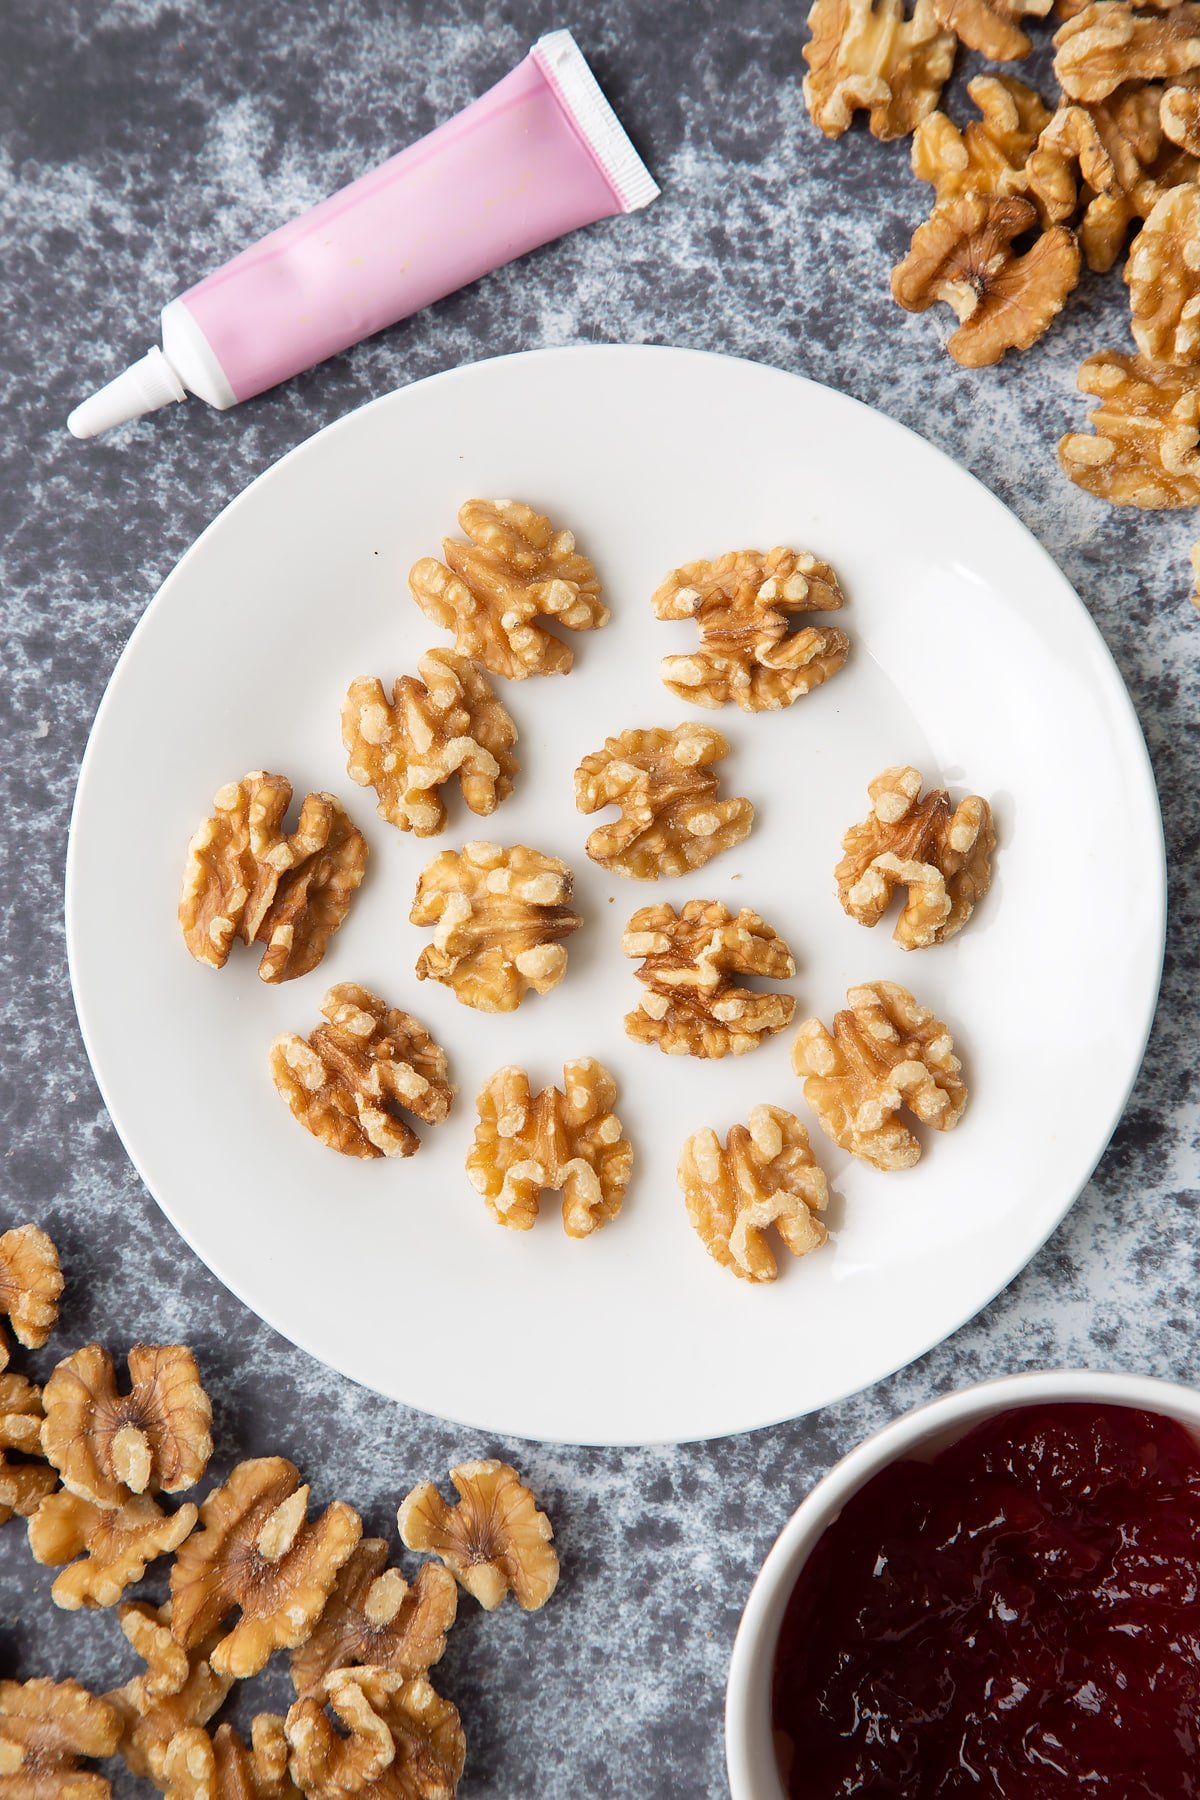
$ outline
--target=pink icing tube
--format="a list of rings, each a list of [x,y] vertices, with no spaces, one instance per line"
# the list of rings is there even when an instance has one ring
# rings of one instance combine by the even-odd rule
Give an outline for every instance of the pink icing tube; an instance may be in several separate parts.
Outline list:
[[[581,226],[647,205],[659,191],[616,118],[569,31],[545,35],[517,68],[449,122],[240,254],[167,305],[162,315],[162,343],[73,411],[67,423],[73,435],[86,439],[192,393],[221,410],[266,390],[533,249]]]

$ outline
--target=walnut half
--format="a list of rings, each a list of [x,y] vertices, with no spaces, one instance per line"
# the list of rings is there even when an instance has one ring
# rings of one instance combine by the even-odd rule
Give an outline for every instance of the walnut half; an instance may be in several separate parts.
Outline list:
[[[518,732],[483,671],[467,658],[449,650],[431,650],[419,661],[419,679],[406,676],[396,680],[390,703],[378,678],[361,678],[350,685],[342,713],[343,741],[349,756],[348,773],[359,785],[375,787],[380,817],[420,837],[438,834],[446,824],[446,810],[439,789],[457,775],[466,804],[476,815],[487,816],[510,794],[519,766],[512,752]]]
[[[795,974],[795,962],[785,941],[755,913],[743,907],[735,918],[721,902],[692,900],[678,912],[666,902],[639,910],[630,920],[621,942],[626,956],[643,959],[637,974],[646,989],[637,1008],[625,1016],[625,1030],[636,1041],[655,1044],[664,1052],[714,1058],[745,1053],[791,1023],[796,1000],[788,994],[753,991],[738,983],[739,975],[783,979]]]
[[[1157,200],[1132,246],[1123,276],[1129,289],[1134,339],[1144,356],[1154,361],[1192,365],[1200,361],[1200,184],[1189,182],[1170,188]]]
[[[533,674],[567,673],[573,665],[573,651],[564,641],[535,622],[541,616],[571,630],[593,630],[607,623],[610,615],[600,598],[600,587],[593,564],[577,550],[572,532],[553,528],[548,518],[522,502],[472,499],[464,503],[457,518],[469,542],[448,538],[443,541],[444,563],[429,557],[416,562],[409,577],[414,600],[437,625],[455,632],[458,650],[498,674],[517,681]]]
[[[193,1354],[184,1346],[133,1346],[128,1355],[130,1392],[119,1393],[112,1358],[102,1346],[92,1343],[61,1361],[53,1372],[44,1390],[43,1450],[71,1492],[101,1508],[118,1508],[137,1494],[180,1491],[197,1483],[212,1453],[211,1408]]]
[[[7,1317],[17,1341],[26,1348],[37,1349],[44,1347],[58,1319],[58,1305],[64,1286],[57,1249],[49,1236],[35,1224],[27,1223],[4,1232],[0,1237],[0,1316]],[[6,1335],[0,1326],[0,1372],[7,1366],[10,1354]]]
[[[39,1677],[25,1682],[0,1681],[0,1789],[15,1800],[109,1800],[112,1785],[103,1775],[79,1768],[80,1758],[103,1758],[115,1754],[121,1733],[121,1720],[115,1709],[73,1680],[57,1682]]]
[[[34,1383],[22,1375],[0,1372],[0,1524],[5,1524],[14,1516],[27,1518],[35,1512],[42,1501],[57,1485],[57,1474],[40,1457],[40,1436],[43,1417],[42,1394]]]
[[[1028,249],[1018,253],[1013,242],[1038,227],[1037,209],[1019,194],[996,198],[969,192],[937,204],[929,220],[915,231],[909,253],[893,270],[892,296],[908,311],[925,311],[940,300],[950,306],[960,321],[946,348],[961,365],[972,368],[994,364],[1010,349],[1025,349],[1041,337],[1062,308],[1079,275],[1079,249],[1074,234],[1063,225],[1041,231]]]
[[[343,1502],[333,1502],[315,1522],[307,1519],[309,1487],[300,1485],[296,1467],[281,1457],[244,1460],[202,1503],[200,1528],[179,1548],[171,1575],[172,1634],[185,1649],[192,1649],[214,1634],[234,1609],[240,1612],[239,1622],[217,1643],[209,1658],[214,1671],[241,1679],[257,1673],[276,1649],[295,1647],[308,1636],[324,1607],[340,1570],[362,1535],[359,1515]]]
[[[977,795],[968,796],[953,809],[946,789],[932,789],[922,797],[922,776],[914,767],[890,767],[868,784],[872,807],[866,820],[848,830],[843,841],[844,855],[834,872],[843,909],[861,924],[873,927],[882,919],[898,886],[907,889],[907,900],[894,929],[895,942],[907,950],[943,943],[961,929],[989,888],[995,835],[989,803]]]
[[[363,987],[347,982],[327,991],[321,1007],[326,1023],[315,1028],[306,1039],[292,1033],[279,1036],[271,1046],[270,1065],[275,1086],[299,1122],[319,1140],[343,1154],[364,1158],[414,1155],[421,1141],[402,1115],[402,1108],[432,1126],[442,1122],[449,1113],[452,1097],[446,1054],[414,1016],[391,1007]]]
[[[679,697],[704,706],[719,707],[732,700],[747,713],[783,708],[829,679],[844,664],[850,644],[844,632],[832,627],[806,627],[790,633],[789,620],[796,615],[841,608],[844,598],[834,569],[811,554],[778,547],[765,552],[751,550],[728,553],[712,561],[697,561],[673,570],[651,597],[656,617],[662,620],[695,619],[701,643],[694,653],[663,658],[663,683]]]
[[[894,982],[881,981],[848,989],[848,1008],[835,1016],[832,1036],[816,1017],[801,1025],[793,1048],[793,1067],[804,1079],[804,1094],[827,1134],[844,1149],[886,1171],[911,1167],[921,1157],[921,1143],[896,1115],[905,1107],[921,1122],[943,1132],[956,1126],[965,1108],[968,1095],[949,1030],[929,1009],[919,1006],[910,992]]]
[[[118,1616],[123,1634],[145,1669],[103,1697],[120,1713],[124,1729],[119,1752],[130,1771],[165,1789],[165,1756],[177,1733],[209,1723],[233,1686],[233,1677],[216,1675],[200,1648],[188,1652],[175,1642],[170,1630],[170,1607],[155,1608],[144,1602],[129,1602],[119,1608]]]
[[[565,1064],[562,1089],[549,1086],[533,1097],[525,1071],[509,1066],[495,1073],[476,1099],[479,1118],[466,1166],[469,1178],[498,1222],[517,1230],[529,1230],[537,1219],[542,1191],[561,1190],[563,1227],[569,1237],[584,1238],[619,1215],[632,1168],[633,1152],[614,1111],[618,1088],[611,1074],[593,1058]]]
[[[570,907],[574,881],[571,870],[561,861],[521,844],[508,848],[489,842],[472,842],[458,852],[445,851],[422,871],[409,917],[413,923],[434,927],[434,942],[422,951],[415,966],[418,979],[433,979],[449,986],[461,1003],[487,1012],[513,1012],[530,991],[544,995],[560,982],[568,966],[564,940],[584,922]]]
[[[828,1235],[820,1217],[828,1202],[828,1182],[813,1157],[806,1129],[793,1115],[777,1107],[762,1105],[750,1109],[747,1126],[737,1125],[730,1129],[724,1147],[711,1127],[695,1133],[684,1144],[677,1173],[691,1222],[713,1259],[740,1277],[753,1282],[774,1281],[779,1270],[767,1233],[773,1226],[786,1248],[797,1258],[823,1245]]]
[[[388,1566],[388,1545],[384,1539],[363,1539],[341,1570],[322,1616],[308,1640],[291,1653],[291,1675],[298,1697],[319,1693],[324,1678],[335,1670],[364,1665],[408,1676],[418,1675],[440,1660],[457,1613],[457,1586],[449,1571],[436,1563],[423,1565],[411,1586],[398,1569]]]
[[[307,1800],[343,1800],[350,1794],[362,1800],[453,1800],[465,1764],[466,1742],[457,1708],[438,1694],[424,1676],[407,1677],[378,1668],[334,1670],[325,1680],[323,1694],[297,1700],[288,1713],[285,1728],[291,1751],[291,1774]],[[322,1707],[325,1700],[338,1722],[337,1727]]]
[[[1058,446],[1060,464],[1073,482],[1113,505],[1156,510],[1200,505],[1200,372],[1106,350],[1084,360],[1076,377],[1080,390],[1101,402],[1088,416],[1095,432],[1065,434]]]
[[[602,749],[586,756],[575,773],[575,802],[580,813],[592,814],[612,804],[620,807],[620,820],[593,830],[586,842],[587,855],[601,866],[631,879],[649,880],[678,875],[698,867],[747,837],[754,822],[754,807],[746,798],[721,799],[715,765],[729,752],[729,742],[713,728],[685,724],[672,729],[631,729],[606,740]]]
[[[849,128],[856,110],[869,110],[871,133],[883,140],[905,136],[935,107],[942,88],[951,73],[957,45],[953,34],[939,27],[933,0],[917,0],[908,15],[903,0],[815,0],[807,17],[811,39],[802,52],[809,67],[802,90],[812,120],[827,137],[837,138]]]
[[[292,785],[283,777],[258,770],[220,789],[214,798],[214,813],[198,830],[189,844],[178,918],[192,957],[217,969],[224,966],[235,938],[266,945],[258,973],[266,983],[288,980],[308,972],[321,961],[330,938],[343,922],[366,868],[367,844],[333,794],[311,792],[304,800],[295,832],[285,834],[282,823],[292,799]]]
[[[31,1552],[38,1563],[61,1568],[50,1590],[54,1603],[65,1610],[111,1607],[121,1600],[128,1589],[142,1580],[150,1563],[177,1550],[195,1526],[199,1509],[189,1501],[169,1515],[147,1495],[136,1496],[117,1508],[102,1508],[64,1489],[46,1495],[29,1521],[28,1534]]]
[[[967,83],[967,92],[981,115],[960,130],[943,111],[932,112],[918,127],[913,137],[912,168],[918,179],[932,184],[938,202],[969,193],[991,196],[1024,195],[1030,183],[1027,162],[1051,116],[1037,92],[1013,77],[981,75]]]
[[[486,1610],[495,1610],[510,1590],[524,1610],[539,1610],[553,1594],[559,1575],[559,1560],[552,1543],[553,1531],[548,1517],[538,1508],[534,1496],[513,1467],[490,1458],[453,1467],[449,1477],[460,1499],[452,1508],[433,1483],[422,1483],[411,1491],[398,1509],[398,1526],[402,1540],[410,1550],[433,1553],[443,1561],[461,1584]]]

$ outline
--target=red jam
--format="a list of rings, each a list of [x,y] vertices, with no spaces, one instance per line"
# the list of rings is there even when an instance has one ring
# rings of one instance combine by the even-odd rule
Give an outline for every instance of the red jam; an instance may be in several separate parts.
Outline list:
[[[903,1461],[885,1469],[853,1497],[813,1551],[789,1601],[776,1655],[773,1706],[776,1741],[785,1788],[797,1800],[892,1793],[914,1800],[963,1795],[1030,1800],[1185,1800],[1200,1795],[1200,1446],[1186,1429],[1165,1418],[1113,1406],[1051,1405],[1009,1410],[926,1462]]]

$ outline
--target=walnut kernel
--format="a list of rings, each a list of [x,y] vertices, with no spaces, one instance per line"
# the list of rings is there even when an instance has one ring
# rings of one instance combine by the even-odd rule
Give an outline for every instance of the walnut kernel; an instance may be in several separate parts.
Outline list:
[[[730,1128],[724,1148],[710,1127],[693,1134],[684,1144],[678,1170],[689,1218],[713,1259],[745,1280],[756,1282],[774,1281],[779,1270],[767,1233],[772,1226],[793,1256],[803,1256],[826,1242],[827,1232],[820,1218],[828,1203],[828,1182],[813,1157],[806,1129],[794,1116],[777,1107],[762,1105],[751,1108],[747,1125]]]
[[[179,1549],[171,1574],[172,1632],[178,1642],[190,1650],[214,1633],[232,1611],[239,1610],[241,1619],[214,1647],[209,1659],[215,1672],[242,1678],[259,1672],[275,1649],[293,1649],[311,1632],[327,1601],[339,1571],[361,1536],[361,1521],[352,1507],[334,1501],[316,1521],[307,1520],[309,1488],[300,1485],[297,1469],[282,1457],[267,1457],[238,1463],[224,1484],[209,1494],[200,1508],[201,1526]]]
[[[625,1030],[633,1040],[656,1044],[663,1052],[714,1058],[747,1052],[791,1023],[796,1001],[789,995],[749,990],[737,982],[738,975],[785,979],[795,974],[795,962],[785,941],[755,913],[743,907],[735,918],[721,902],[692,900],[678,912],[667,902],[641,909],[630,919],[621,943],[626,956],[644,959],[636,974],[647,990],[636,1009],[625,1016]]]
[[[1013,242],[1037,226],[1036,208],[1021,196],[993,197],[970,193],[936,204],[930,219],[916,229],[908,255],[892,270],[892,295],[909,311],[923,311],[943,300],[961,321],[947,343],[948,352],[963,366],[975,368],[998,362],[1008,349],[1026,349],[1044,334],[1079,278],[1079,248],[1073,233],[1062,225],[1041,232],[1027,251],[1015,252]]]
[[[437,1694],[425,1676],[408,1677],[375,1668],[336,1670],[324,1680],[324,1697],[343,1728],[337,1731],[316,1696],[299,1699],[290,1709],[286,1722],[293,1777],[309,1800],[343,1800],[352,1793],[362,1800],[453,1800],[465,1764],[466,1744],[457,1708]]]
[[[695,619],[700,632],[700,647],[689,655],[667,656],[662,663],[663,682],[675,695],[703,706],[720,707],[732,699],[743,711],[754,712],[787,706],[831,677],[844,664],[849,646],[845,633],[837,629],[808,627],[789,633],[790,616],[840,608],[844,597],[833,569],[810,554],[777,547],[765,553],[755,550],[728,553],[712,561],[697,561],[673,570],[651,597],[656,617],[663,620]]]
[[[1080,368],[1077,380],[1080,390],[1101,402],[1088,416],[1095,433],[1067,433],[1059,442],[1058,455],[1065,473],[1082,488],[1113,505],[1155,509],[1190,507],[1200,504],[1200,375],[1194,370],[1156,363],[1143,357],[1105,351],[1087,358]]]
[[[29,1378],[13,1373],[0,1373],[0,1524],[5,1524],[14,1516],[29,1517],[37,1508],[45,1496],[57,1486],[57,1474],[41,1459],[40,1440],[43,1412],[41,1391]]]
[[[189,1502],[168,1515],[147,1495],[136,1496],[117,1508],[101,1507],[65,1489],[45,1496],[27,1525],[30,1548],[38,1563],[63,1568],[51,1587],[52,1600],[63,1610],[112,1607],[144,1576],[149,1563],[176,1551],[195,1526],[199,1509]]]
[[[980,796],[970,795],[953,808],[947,791],[938,787],[921,796],[922,780],[919,770],[908,766],[887,768],[868,785],[872,806],[866,820],[850,828],[843,839],[844,855],[834,872],[843,909],[861,924],[873,927],[882,919],[898,886],[906,888],[908,897],[894,930],[895,941],[906,951],[945,942],[961,929],[990,886],[995,835],[990,807]]]
[[[544,995],[563,978],[568,953],[562,941],[583,923],[570,906],[574,876],[564,863],[521,844],[508,849],[493,843],[473,842],[458,852],[444,851],[421,873],[410,915],[413,923],[434,927],[434,942],[422,951],[415,968],[419,979],[434,979],[450,987],[461,1003],[492,1013],[514,1011],[529,991]]]
[[[1026,164],[1051,116],[1036,92],[1013,77],[981,75],[968,82],[967,91],[981,117],[960,130],[945,113],[936,110],[921,122],[913,136],[912,167],[917,178],[932,184],[937,202],[969,193],[1000,197],[1024,193],[1030,183]]]
[[[1070,223],[1079,213],[1078,236],[1089,269],[1106,272],[1121,253],[1132,221],[1147,214],[1171,173],[1160,153],[1163,141],[1155,89],[1134,88],[1093,104],[1062,104],[1042,132],[1028,163],[1029,188],[1048,223]]]
[[[18,1342],[28,1349],[44,1348],[58,1317],[58,1304],[64,1285],[57,1250],[51,1238],[36,1225],[29,1223],[5,1231],[0,1237],[0,1316],[7,1317]],[[0,1372],[7,1366],[10,1354],[6,1335],[0,1326]]]
[[[343,1154],[364,1158],[413,1155],[421,1141],[402,1115],[402,1108],[433,1126],[447,1118],[452,1098],[445,1052],[413,1016],[393,1008],[361,986],[347,983],[330,988],[321,1005],[326,1023],[315,1028],[306,1039],[292,1033],[279,1036],[270,1047],[270,1067],[275,1086],[301,1124],[319,1140]]]
[[[1095,0],[1060,27],[1053,40],[1056,50],[1054,71],[1064,92],[1072,99],[1087,102],[1104,100],[1126,82],[1175,79],[1200,66],[1200,5],[1183,3],[1157,16],[1138,12],[1125,0]]]
[[[99,1773],[79,1769],[79,1758],[102,1758],[115,1754],[122,1726],[115,1709],[73,1680],[58,1682],[39,1677],[22,1683],[10,1680],[0,1681],[0,1791],[14,1800],[109,1800],[112,1784]]]
[[[361,678],[351,684],[343,709],[342,728],[350,775],[359,785],[376,789],[379,815],[401,829],[423,837],[438,834],[446,825],[447,813],[439,788],[457,775],[466,805],[477,815],[488,816],[511,792],[519,766],[512,752],[517,730],[483,671],[467,658],[451,650],[431,650],[420,660],[418,679],[404,675],[395,682],[390,703],[378,678]]]
[[[1167,190],[1155,204],[1133,244],[1126,264],[1124,280],[1130,289],[1133,336],[1142,354],[1153,361],[1193,365],[1200,360],[1200,184],[1186,183]]]
[[[449,1571],[437,1564],[424,1564],[411,1587],[397,1568],[388,1568],[388,1545],[384,1539],[363,1539],[341,1570],[323,1614],[308,1641],[291,1652],[291,1675],[298,1697],[318,1693],[324,1678],[334,1670],[366,1665],[407,1676],[418,1675],[440,1660],[457,1610],[457,1587]]]
[[[932,0],[917,0],[907,17],[903,0],[815,0],[807,19],[812,38],[802,51],[809,68],[802,90],[812,120],[827,137],[836,138],[847,130],[857,109],[869,110],[871,132],[884,141],[906,135],[934,108],[952,68],[957,44],[953,34],[940,28]]]
[[[286,1800],[301,1793],[291,1779],[283,1718],[263,1712],[252,1719],[250,1748],[228,1722],[220,1725],[212,1736],[197,1726],[183,1727],[172,1739],[163,1758],[164,1800]]]
[[[466,1166],[472,1185],[483,1195],[494,1218],[511,1229],[528,1230],[536,1222],[543,1190],[562,1191],[562,1222],[568,1237],[583,1238],[619,1215],[632,1167],[632,1145],[622,1137],[620,1122],[613,1111],[617,1093],[614,1077],[593,1058],[565,1064],[563,1089],[548,1087],[532,1097],[526,1072],[511,1066],[496,1072],[477,1096],[479,1120]]]
[[[577,810],[588,815],[612,804],[621,808],[619,821],[596,828],[586,840],[587,855],[601,866],[632,879],[649,880],[678,875],[700,866],[747,837],[753,824],[755,810],[747,798],[719,799],[719,780],[714,767],[729,751],[728,741],[713,728],[684,724],[672,729],[632,729],[607,739],[602,749],[585,757],[574,775]]]
[[[322,960],[330,938],[342,923],[365,872],[367,844],[334,795],[311,793],[304,800],[295,832],[287,836],[281,827],[293,793],[287,779],[258,770],[220,789],[214,798],[214,813],[198,830],[188,847],[179,917],[187,947],[195,959],[218,969],[224,966],[234,939],[266,945],[258,973],[266,983],[288,980],[308,972]]]
[[[511,1466],[490,1458],[453,1467],[449,1477],[460,1499],[452,1508],[433,1483],[421,1483],[408,1494],[398,1510],[399,1535],[410,1550],[434,1555],[447,1565],[462,1587],[489,1611],[496,1608],[510,1591],[524,1610],[539,1610],[552,1595],[559,1577],[559,1561],[552,1544],[553,1532],[549,1519],[537,1506],[534,1495]]]
[[[177,1644],[170,1631],[170,1607],[156,1608],[144,1602],[130,1602],[119,1607],[118,1618],[129,1645],[145,1666],[145,1670],[103,1697],[121,1715],[123,1731],[119,1752],[131,1773],[149,1779],[162,1790],[167,1785],[164,1767],[167,1750],[178,1732],[208,1723],[234,1685],[232,1676],[219,1676],[212,1670],[201,1649],[188,1652]]]
[[[911,1167],[922,1155],[919,1141],[897,1116],[904,1106],[922,1123],[942,1132],[956,1126],[966,1106],[967,1094],[949,1030],[927,1009],[918,1005],[910,992],[894,982],[881,981],[848,989],[848,1009],[835,1016],[832,1036],[816,1017],[801,1025],[793,1049],[793,1067],[804,1077],[804,1094],[827,1134],[840,1147],[886,1171]]]
[[[45,1422],[42,1433],[43,1450],[71,1492],[103,1508],[121,1506],[134,1495],[163,1491],[174,1493],[194,1485],[203,1475],[212,1451],[211,1406],[192,1353],[185,1346],[134,1346],[129,1353],[130,1393],[119,1394],[111,1355],[96,1343],[67,1356],[53,1372],[44,1389]]]
[[[523,502],[473,500],[462,505],[457,518],[470,543],[448,538],[443,543],[445,562],[426,557],[415,563],[409,578],[413,598],[436,625],[455,632],[457,650],[498,674],[517,681],[533,674],[567,673],[573,665],[573,651],[562,640],[534,622],[542,616],[572,630],[592,630],[607,624],[610,614],[600,599],[600,586],[592,563],[578,552],[572,532],[553,528],[548,519]]]

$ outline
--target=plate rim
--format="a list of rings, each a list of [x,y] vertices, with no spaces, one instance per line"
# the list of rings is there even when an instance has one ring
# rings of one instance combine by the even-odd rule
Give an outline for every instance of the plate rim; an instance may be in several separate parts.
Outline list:
[[[209,1273],[268,1328],[334,1373],[409,1409],[491,1437],[573,1447],[624,1448],[670,1443],[706,1442],[770,1428],[816,1413],[874,1387],[923,1358],[979,1316],[1034,1260],[1077,1202],[1110,1145],[1140,1075],[1159,1002],[1166,945],[1168,892],[1165,832],[1151,757],[1137,710],[1108,642],[1084,600],[1031,528],[971,470],[946,451],[889,414],[829,384],[758,359],[686,346],[644,343],[604,343],[541,347],[461,363],[375,396],[310,433],[269,464],[222,506],[178,557],[139,616],[107,678],[80,761],[68,827],[64,874],[64,922],[69,982],[80,1033],[94,1081],[119,1142],[150,1198]],[[273,1316],[274,1312],[257,1304],[204,1253],[151,1182],[122,1125],[94,1053],[94,1024],[80,989],[77,930],[80,902],[76,823],[86,807],[100,736],[135,648],[150,619],[164,609],[177,578],[207,538],[259,488],[315,443],[351,427],[364,413],[391,405],[414,388],[463,383],[481,368],[512,363],[595,360],[612,358],[693,360],[705,364],[736,365],[829,394],[894,432],[902,444],[914,440],[958,478],[965,479],[1022,534],[1047,574],[1070,598],[1092,635],[1115,712],[1124,719],[1131,738],[1126,766],[1142,789],[1157,853],[1146,876],[1153,878],[1156,948],[1140,1026],[1131,1036],[1130,1070],[1100,1147],[1038,1241],[1023,1252],[963,1319],[885,1367],[867,1385],[853,1382],[799,1412],[756,1414],[749,1420],[675,1438],[653,1436],[531,1437],[530,1433],[465,1415],[436,1413],[372,1384]]]

